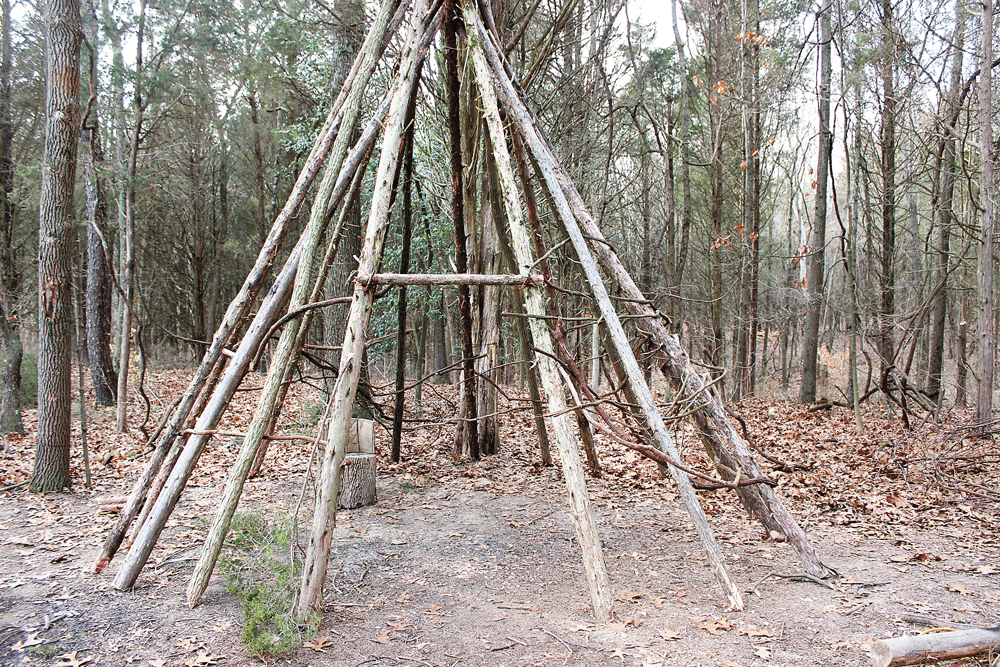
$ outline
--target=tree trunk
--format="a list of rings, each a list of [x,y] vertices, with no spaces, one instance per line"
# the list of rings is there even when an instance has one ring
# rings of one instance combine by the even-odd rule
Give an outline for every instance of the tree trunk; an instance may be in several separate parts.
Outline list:
[[[391,208],[392,189],[401,155],[401,146],[412,94],[417,82],[418,63],[416,43],[421,31],[421,22],[426,21],[428,12],[423,0],[417,0],[415,14],[418,18],[401,62],[384,135],[367,229],[358,267],[358,276],[341,352],[338,375],[329,399],[330,427],[328,441],[323,454],[308,548],[303,565],[300,591],[293,615],[302,622],[322,609],[322,600],[342,472],[341,467],[345,454],[364,350],[366,326],[373,306],[374,290],[363,286],[364,277],[373,274],[382,259]]]
[[[20,390],[21,378],[20,371],[22,356],[22,348],[19,336],[9,321],[6,309],[0,303],[0,434],[9,433],[23,433],[24,429],[20,414]]]
[[[979,121],[980,125],[980,190],[981,224],[977,273],[978,291],[978,380],[975,419],[986,429],[990,428],[989,423],[992,419],[992,401],[996,347],[994,312],[995,308],[994,285],[994,246],[996,195],[996,185],[994,180],[992,124],[994,120],[992,102],[993,24],[994,6],[992,0],[985,0],[982,4],[981,78],[979,83],[980,97]]]
[[[496,455],[500,448],[497,385],[502,381],[497,370],[500,365],[501,326],[500,322],[501,286],[487,285],[479,288],[478,358],[476,362],[477,377],[484,378],[477,390],[477,405],[479,452],[483,455]],[[499,207],[499,195],[493,176],[483,179],[484,195],[495,206],[484,206],[481,222],[481,240],[479,250],[478,270],[485,275],[500,274],[500,252],[496,228],[500,226],[502,219],[497,215]]]
[[[91,116],[82,120],[83,130],[81,136],[84,146],[82,165],[85,185],[87,218],[86,297],[86,350],[97,405],[111,406],[116,404],[117,378],[113,357],[111,329],[112,323],[112,254],[113,246],[102,173],[106,166],[97,103],[98,68],[97,53],[91,53],[89,71]],[[84,24],[90,44],[97,44],[97,31],[98,21],[95,4],[88,2],[88,20]]]
[[[128,403],[128,374],[131,346],[131,329],[133,317],[135,257],[134,248],[135,206],[137,163],[145,107],[143,103],[141,78],[143,58],[143,43],[147,2],[141,0],[136,53],[136,74],[133,106],[135,113],[134,126],[129,147],[125,189],[125,209],[123,237],[121,241],[123,258],[121,275],[122,295],[122,316],[120,324],[120,339],[118,373],[116,421],[116,433],[125,433],[128,427],[127,409]]]
[[[407,297],[407,288],[404,284],[398,290],[396,350],[395,390],[391,439],[390,459],[394,464],[400,460],[403,417],[405,402]],[[403,223],[401,255],[399,273],[405,274],[409,273],[412,218],[413,142],[413,133],[412,128],[407,131],[405,141],[404,174],[402,182],[403,194]]]
[[[708,115],[711,140],[711,155],[709,168],[711,236],[709,279],[711,340],[708,347],[709,355],[708,363],[716,368],[712,370],[713,377],[721,377],[723,371],[726,340],[723,319],[722,249],[725,243],[723,236],[723,208],[725,199],[723,158],[725,138],[723,111],[721,107],[721,94],[716,94],[709,103]],[[714,0],[711,4],[714,12],[713,26],[710,32],[709,57],[705,60],[709,68],[708,77],[714,85],[723,78],[722,70],[723,48],[722,44],[724,1]],[[724,395],[725,385],[723,380],[719,385]]]
[[[942,406],[944,397],[941,387],[949,292],[947,287],[950,259],[950,237],[953,215],[954,187],[957,174],[955,129],[961,108],[959,97],[961,93],[966,15],[964,0],[956,0],[956,21],[955,34],[950,49],[953,60],[948,101],[942,105],[940,123],[941,135],[935,160],[934,195],[938,229],[937,268],[936,281],[941,285],[931,308],[928,371],[926,393]]]
[[[896,94],[894,85],[895,57],[897,39],[892,0],[881,0],[881,19],[883,43],[888,45],[881,67],[883,101],[881,125],[882,227],[882,241],[880,251],[880,300],[878,352],[880,357],[880,369],[883,373],[887,367],[893,364],[895,355],[894,331],[895,290],[894,256],[895,252],[896,164],[895,156]]]
[[[87,205],[87,219],[86,330],[87,354],[97,404],[103,406],[116,405],[117,375],[112,357],[111,318],[111,230],[108,220],[107,206],[100,175],[104,159],[97,112],[95,108],[89,126],[84,131],[84,153],[83,168]]]
[[[967,322],[968,312],[968,301],[966,293],[963,291],[959,323],[957,335],[956,368],[956,390],[955,407],[966,407],[968,398],[967,386],[968,364],[967,348],[968,334],[968,326]]]
[[[829,176],[831,151],[833,139],[830,126],[831,46],[831,26],[832,0],[823,0],[819,12],[820,34],[819,40],[820,50],[819,122],[820,126],[814,221],[808,268],[808,303],[803,342],[803,367],[799,398],[799,403],[811,403],[816,400],[817,368],[820,319],[823,303],[827,207],[827,191]]]
[[[38,428],[35,458],[29,489],[34,492],[59,490],[70,485],[70,367],[72,308],[71,264],[73,233],[75,221],[74,191],[80,122],[79,89],[79,62],[82,27],[79,0],[46,0],[46,65],[47,73],[46,128],[40,202],[38,281],[39,306],[38,323],[39,350],[38,359]]]
[[[468,273],[468,253],[465,217],[465,174],[463,170],[459,72],[459,59],[457,36],[459,23],[458,8],[456,0],[446,0],[443,7],[445,43],[446,81],[448,92],[448,117],[452,181],[452,201],[451,212],[454,228],[456,255],[456,273]],[[476,406],[476,386],[472,322],[471,292],[467,286],[460,286],[458,290],[463,355],[462,372],[463,404],[462,417],[457,430],[455,442],[455,453],[459,455],[467,453],[472,460],[480,459]]]
[[[690,133],[691,119],[690,108],[693,82],[689,73],[684,42],[681,38],[677,17],[678,0],[671,0],[671,11],[672,27],[684,84],[681,88],[681,96],[678,114],[678,139],[680,146],[682,203],[680,222],[681,236],[675,261],[673,296],[677,303],[675,315],[679,329],[683,310],[682,288],[687,257],[693,206],[690,170]]]
[[[20,397],[22,346],[16,329],[15,296],[19,281],[15,266],[13,236],[16,209],[12,200],[14,170],[12,157],[13,127],[11,116],[11,72],[12,62],[10,37],[11,29],[10,0],[2,0],[2,51],[0,55],[0,433],[24,432],[20,411]]]

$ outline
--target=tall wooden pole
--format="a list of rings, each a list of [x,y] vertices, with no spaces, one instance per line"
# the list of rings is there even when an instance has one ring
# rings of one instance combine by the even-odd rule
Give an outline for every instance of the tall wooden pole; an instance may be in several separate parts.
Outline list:
[[[611,620],[613,606],[610,583],[596,524],[591,510],[584,471],[566,405],[565,392],[555,361],[556,349],[545,322],[547,314],[543,288],[535,286],[524,289],[525,304],[533,341],[536,348],[535,361],[546,396],[550,421],[559,451],[577,539],[583,553],[583,560],[595,616],[600,621]],[[531,236],[523,217],[521,204],[517,195],[514,173],[496,97],[482,50],[473,38],[471,56],[496,161],[497,173],[518,270],[526,277],[534,261]],[[473,3],[466,2],[465,13],[467,26],[472,30],[478,22]]]
[[[300,590],[294,612],[300,621],[320,611],[341,479],[341,466],[345,456],[351,417],[363,360],[365,332],[374,300],[373,290],[359,282],[355,287],[345,331],[338,376],[330,397],[330,424],[328,442],[324,453],[309,543],[304,563]],[[418,0],[414,12],[417,18],[399,69],[386,126],[366,234],[358,267],[359,281],[374,273],[382,259],[391,209],[392,189],[400,159],[408,108],[418,79],[420,40],[430,21],[426,0]]]
[[[635,322],[656,344],[654,351],[661,364],[661,369],[672,385],[693,406],[692,417],[713,460],[729,469],[729,479],[740,469],[746,479],[764,476],[750,449],[726,413],[722,403],[712,394],[708,385],[691,363],[677,338],[669,333],[659,314],[645,298],[587,210],[582,198],[570,179],[559,167],[551,148],[540,137],[535,147],[540,149],[554,168],[573,213],[582,225],[588,237],[593,239],[593,250],[605,271],[613,276],[626,298],[625,305],[633,315],[640,316]],[[829,570],[824,566],[803,532],[773,489],[766,485],[741,486],[736,492],[744,504],[768,530],[788,539],[798,553],[807,572],[818,577],[829,575]],[[520,104],[516,91],[491,42],[484,42],[488,55],[505,103]],[[535,128],[530,122],[526,125],[534,134]]]
[[[120,546],[130,525],[139,512],[147,492],[173,448],[174,441],[183,429],[200,394],[212,391],[210,379],[220,360],[222,352],[248,313],[271,270],[300,207],[331,150],[346,112],[344,102],[354,81],[365,87],[384,48],[390,23],[381,24],[381,33],[371,30],[342,91],[330,112],[283,208],[277,217],[244,284],[231,303],[195,376],[191,381],[172,417],[156,444],[153,454],[133,488],[116,524],[109,533],[94,569],[98,573],[105,568]],[[264,315],[259,311],[250,330],[266,333],[274,319],[257,327],[255,321]],[[385,9],[398,10],[400,0],[386,0]],[[291,285],[290,279],[283,283],[286,297]],[[378,45],[373,55],[369,47],[372,43]],[[293,278],[296,266],[290,266]]]

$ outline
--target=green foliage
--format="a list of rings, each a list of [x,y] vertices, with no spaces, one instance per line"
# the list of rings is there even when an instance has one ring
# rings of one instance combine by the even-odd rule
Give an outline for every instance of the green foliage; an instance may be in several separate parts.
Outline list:
[[[283,517],[270,522],[255,514],[242,513],[234,517],[227,543],[231,549],[219,562],[227,582],[227,590],[242,600],[244,612],[244,626],[241,637],[249,652],[261,660],[290,653],[300,646],[304,635],[292,617],[292,605],[301,567],[288,559],[292,534],[290,521]]]

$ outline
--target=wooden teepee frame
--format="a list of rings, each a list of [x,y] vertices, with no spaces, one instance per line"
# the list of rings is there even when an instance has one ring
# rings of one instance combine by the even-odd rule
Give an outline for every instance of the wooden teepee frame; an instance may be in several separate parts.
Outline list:
[[[561,459],[570,507],[596,617],[604,621],[612,616],[611,588],[566,400],[566,390],[595,404],[594,424],[615,440],[668,467],[730,606],[739,610],[744,605],[688,477],[694,472],[684,467],[634,354],[604,281],[607,274],[624,294],[623,304],[655,351],[656,358],[678,397],[686,401],[703,441],[724,480],[769,531],[784,536],[797,551],[806,571],[816,577],[830,574],[765,477],[723,407],[629,275],[559,163],[503,59],[485,0],[442,0],[415,0],[406,43],[391,92],[352,148],[348,143],[350,133],[337,130],[357,125],[361,102],[385,46],[405,18],[407,3],[385,0],[286,204],[278,216],[254,266],[226,314],[199,369],[158,438],[153,453],[107,540],[95,569],[99,573],[114,556],[134,521],[135,527],[129,550],[112,583],[121,591],[133,586],[230,399],[275,328],[283,325],[258,408],[244,438],[188,588],[188,605],[195,605],[206,588],[248,474],[271,430],[315,308],[330,302],[317,302],[336,248],[345,211],[381,130],[383,137],[374,190],[343,343],[339,371],[327,405],[328,441],[323,443],[322,466],[296,613],[301,620],[320,609],[350,423],[359,380],[367,327],[377,285],[415,283],[432,278],[379,273],[406,136],[411,127],[424,56],[441,24],[451,32],[458,19],[464,21],[465,43],[494,169],[516,274],[485,276],[462,274],[432,277],[439,284],[515,285],[520,289],[549,421]],[[545,256],[531,229],[537,223],[525,152],[581,267],[612,346],[653,440],[651,444],[636,443],[618,431],[572,362],[567,373],[556,362],[565,343],[546,326],[546,274],[533,272]],[[307,226],[240,339],[235,335],[249,315],[298,209],[325,162]],[[342,212],[329,236],[331,244],[320,254],[320,242],[337,210]],[[222,351],[235,345],[227,360]]]

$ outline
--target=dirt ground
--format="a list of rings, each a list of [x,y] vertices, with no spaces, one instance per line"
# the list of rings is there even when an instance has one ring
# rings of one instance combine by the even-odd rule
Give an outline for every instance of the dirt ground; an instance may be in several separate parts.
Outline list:
[[[322,625],[305,647],[270,662],[281,665],[519,666],[577,665],[694,666],[869,665],[867,648],[874,639],[926,630],[901,620],[902,613],[918,613],[944,620],[992,626],[1000,622],[1000,545],[996,491],[1000,483],[1000,458],[996,444],[965,435],[960,420],[906,434],[895,421],[870,415],[868,436],[855,436],[851,414],[836,409],[809,414],[793,404],[755,401],[740,407],[758,444],[777,458],[812,467],[790,474],[765,465],[826,564],[842,575],[828,587],[787,577],[802,571],[789,545],[767,541],[730,491],[702,491],[702,499],[747,608],[728,612],[678,496],[650,463],[601,442],[603,475],[588,479],[616,599],[613,623],[594,624],[559,469],[540,466],[529,414],[517,412],[503,418],[503,454],[474,464],[455,460],[448,452],[450,426],[442,424],[411,431],[403,441],[408,462],[392,467],[380,458],[377,505],[339,514],[329,569]],[[100,500],[126,495],[141,466],[141,435],[111,436],[111,414],[97,413],[91,422],[94,489],[84,489],[77,451],[74,455],[74,491],[40,496],[27,493],[23,486],[0,492],[0,665],[134,665],[154,667],[261,664],[241,644],[242,608],[217,571],[199,607],[187,610],[183,592],[239,442],[224,441],[208,451],[134,590],[122,594],[109,586],[117,564],[100,576],[89,573],[114,514]],[[310,446],[281,444],[263,475],[247,484],[241,509],[271,522],[295,514]],[[34,438],[9,437],[0,459],[0,489],[23,480],[29,472]],[[286,417],[286,429],[308,423],[313,400],[298,394]],[[676,435],[688,462],[701,461],[693,436],[680,427]],[[252,408],[248,403],[227,425],[237,430]],[[299,512],[304,544],[309,503]],[[385,452],[386,434],[378,432],[378,448]]]

